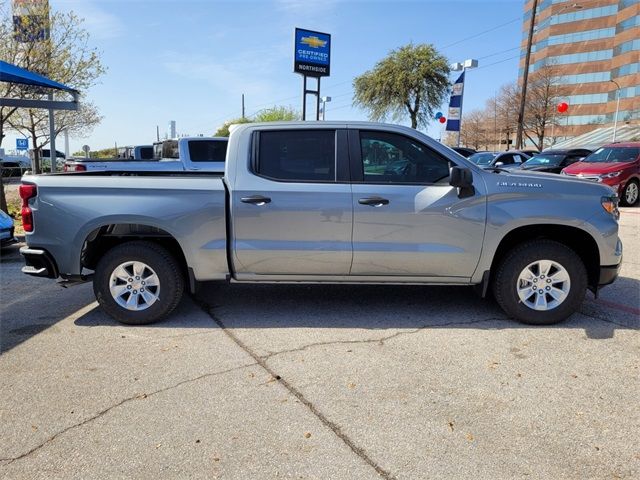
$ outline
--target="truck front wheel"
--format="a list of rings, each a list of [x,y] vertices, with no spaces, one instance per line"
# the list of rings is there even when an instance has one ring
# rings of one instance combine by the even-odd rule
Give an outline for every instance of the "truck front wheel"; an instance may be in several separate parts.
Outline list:
[[[162,319],[171,313],[179,303],[184,289],[184,281],[178,264],[173,256],[164,248],[151,242],[141,241],[132,241],[114,247],[105,254],[97,265],[93,284],[96,297],[102,308],[112,317],[122,323],[133,325],[143,325],[153,323]]]
[[[500,263],[494,276],[493,289],[497,302],[509,316],[524,323],[536,325],[549,325],[562,321],[578,310],[585,296],[587,285],[587,271],[581,258],[570,248],[558,242],[547,240],[534,240],[517,246],[510,251]]]

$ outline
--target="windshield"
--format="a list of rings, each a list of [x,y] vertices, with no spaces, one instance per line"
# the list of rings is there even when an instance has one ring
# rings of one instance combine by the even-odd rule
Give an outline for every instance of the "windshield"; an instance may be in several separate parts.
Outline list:
[[[495,158],[498,155],[494,153],[490,153],[484,152],[486,153],[478,153],[471,155],[468,159],[478,165],[487,165],[491,163]]]
[[[583,160],[584,162],[595,163],[631,162],[637,159],[640,154],[640,148],[636,147],[605,147],[597,150]]]
[[[560,164],[564,157],[564,155],[556,154],[539,154],[527,160],[523,165],[523,168],[538,166],[556,166]]]

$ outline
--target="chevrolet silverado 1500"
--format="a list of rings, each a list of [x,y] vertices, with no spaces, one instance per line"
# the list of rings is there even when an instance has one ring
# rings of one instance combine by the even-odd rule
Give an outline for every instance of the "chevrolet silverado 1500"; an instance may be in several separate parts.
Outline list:
[[[106,312],[125,324],[146,324],[163,318],[176,307],[186,287],[193,292],[201,281],[307,283],[362,283],[476,285],[484,296],[491,289],[501,307],[514,319],[533,324],[550,324],[566,318],[578,309],[588,288],[593,291],[615,280],[622,261],[622,246],[618,236],[617,197],[608,186],[551,174],[481,168],[418,131],[401,126],[353,122],[297,122],[239,125],[231,131],[223,176],[193,172],[89,172],[24,177],[20,190],[27,245],[21,251],[26,261],[24,273],[74,282],[92,280],[97,299]]]

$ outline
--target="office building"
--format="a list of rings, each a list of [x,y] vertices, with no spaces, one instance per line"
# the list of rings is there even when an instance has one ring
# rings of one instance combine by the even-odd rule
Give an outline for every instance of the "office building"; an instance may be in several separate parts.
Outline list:
[[[569,103],[568,113],[557,115],[554,135],[560,139],[579,135],[600,127],[613,125],[618,93],[620,97],[618,119],[618,125],[637,125],[640,136],[640,0],[539,0],[535,21],[529,72],[529,78],[546,65],[552,65],[560,101]],[[533,1],[526,0],[523,20],[519,82],[522,79]]]

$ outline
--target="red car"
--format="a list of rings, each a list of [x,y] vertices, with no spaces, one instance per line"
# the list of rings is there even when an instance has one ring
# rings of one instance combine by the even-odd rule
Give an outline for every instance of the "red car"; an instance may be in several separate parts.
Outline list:
[[[618,194],[623,205],[630,206],[637,204],[640,197],[640,142],[627,142],[607,145],[598,149],[581,161],[564,168],[561,173],[603,183],[612,187]]]

